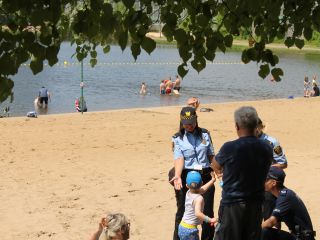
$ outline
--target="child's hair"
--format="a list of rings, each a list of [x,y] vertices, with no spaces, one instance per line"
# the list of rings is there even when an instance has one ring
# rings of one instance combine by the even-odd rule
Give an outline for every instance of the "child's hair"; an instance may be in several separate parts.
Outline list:
[[[194,183],[192,183],[189,185],[188,186],[190,189],[195,190],[199,189],[201,186],[202,185],[192,182]]]
[[[129,221],[124,214],[120,213],[117,213],[113,214],[109,213],[106,217],[107,225],[105,231],[105,240],[108,240],[114,237],[120,232],[124,239],[129,239],[130,223]]]

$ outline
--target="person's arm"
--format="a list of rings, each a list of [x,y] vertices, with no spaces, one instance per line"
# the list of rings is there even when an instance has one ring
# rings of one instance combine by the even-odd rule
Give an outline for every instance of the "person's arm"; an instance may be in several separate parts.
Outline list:
[[[287,163],[283,164],[276,163],[271,165],[273,166],[284,169],[287,168]]]
[[[262,222],[261,227],[264,228],[271,228],[275,226],[278,222],[277,218],[274,216],[272,216],[266,220]]]
[[[210,164],[211,164],[214,158],[214,155],[208,155],[208,157]]]
[[[214,157],[213,158],[213,159],[211,163],[211,168],[213,169],[219,179],[223,174],[223,167],[218,163]]]
[[[100,219],[98,230],[97,228],[96,232],[93,233],[90,239],[91,240],[98,240],[103,230],[103,229],[106,225],[106,218],[101,218],[101,221]]]
[[[271,165],[274,166],[284,169],[287,168],[287,159],[285,154],[278,140],[276,139],[275,138],[273,145],[274,143],[273,152],[273,158],[275,162],[275,163]]]
[[[216,180],[214,173],[215,172],[211,172],[212,179],[200,188],[199,191],[200,194],[204,194],[208,189],[214,185],[214,183]]]
[[[179,141],[177,137],[174,137],[172,140],[174,144],[174,151],[173,149],[174,155],[174,160],[175,176],[168,182],[172,183],[173,182],[176,190],[180,190],[183,186],[182,187],[182,182],[181,175],[184,168],[184,157],[180,148],[180,146]]]
[[[205,215],[201,210],[203,209],[204,204],[204,200],[202,196],[196,198],[193,203],[195,208],[195,215],[202,223],[203,221],[213,226],[217,221],[218,220],[214,218],[210,218],[210,217]]]
[[[180,190],[183,186],[182,185],[182,181],[181,176],[184,166],[184,161],[183,157],[179,158],[174,160],[175,176],[169,181],[174,183],[174,187],[176,190]]]

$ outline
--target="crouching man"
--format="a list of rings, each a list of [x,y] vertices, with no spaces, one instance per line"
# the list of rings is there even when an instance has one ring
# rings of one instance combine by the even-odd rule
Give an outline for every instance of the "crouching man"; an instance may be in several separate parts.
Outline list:
[[[289,189],[284,186],[285,174],[283,170],[275,166],[272,166],[269,171],[265,184],[265,190],[273,194],[277,198],[276,201],[275,207],[270,217],[262,223],[262,233],[261,240],[314,240],[315,234],[309,214],[302,200],[298,196],[295,192]],[[284,222],[287,226],[291,232],[287,232],[279,229],[273,228],[278,222]]]

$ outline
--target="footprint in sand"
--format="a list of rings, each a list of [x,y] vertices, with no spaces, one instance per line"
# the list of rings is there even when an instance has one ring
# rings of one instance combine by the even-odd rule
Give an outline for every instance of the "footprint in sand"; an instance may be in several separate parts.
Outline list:
[[[129,194],[130,193],[136,192],[141,190],[134,189],[132,190],[128,190]]]
[[[112,195],[108,198],[116,198],[120,196],[117,194],[113,195]]]

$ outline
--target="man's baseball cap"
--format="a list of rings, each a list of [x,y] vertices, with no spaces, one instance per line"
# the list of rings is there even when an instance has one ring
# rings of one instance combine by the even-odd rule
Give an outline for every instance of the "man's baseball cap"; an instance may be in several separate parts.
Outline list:
[[[180,118],[181,122],[183,125],[192,124],[196,123],[197,119],[196,111],[195,108],[191,107],[183,107],[180,114]]]
[[[286,175],[284,171],[280,168],[275,166],[271,166],[267,176],[267,179],[273,179],[279,182],[282,182],[283,183],[285,179]]]
[[[199,172],[195,171],[189,171],[187,175],[186,182],[189,188],[196,189],[200,188],[202,184],[202,180],[201,175]]]

